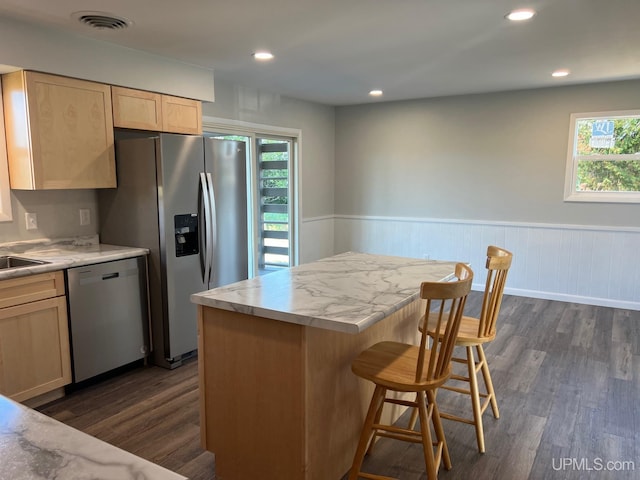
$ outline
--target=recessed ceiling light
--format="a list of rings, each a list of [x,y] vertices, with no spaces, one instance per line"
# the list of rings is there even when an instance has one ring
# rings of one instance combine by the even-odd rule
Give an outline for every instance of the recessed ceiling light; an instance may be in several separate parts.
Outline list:
[[[511,12],[504,17],[512,21],[522,21],[530,19],[534,16],[536,12],[531,9],[518,9]]]
[[[562,70],[557,70],[552,73],[552,76],[555,77],[565,77],[569,75],[570,71],[566,69],[560,69]]]
[[[369,95],[372,96],[376,97],[381,96],[383,95],[383,91],[379,89],[374,89],[369,92]]]
[[[258,51],[254,53],[253,52],[253,56],[256,60],[265,61],[270,60],[274,58],[274,56],[271,52],[265,51]]]

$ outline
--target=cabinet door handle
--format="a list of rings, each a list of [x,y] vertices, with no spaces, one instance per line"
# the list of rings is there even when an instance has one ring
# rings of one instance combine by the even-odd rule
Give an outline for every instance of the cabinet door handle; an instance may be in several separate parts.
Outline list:
[[[113,273],[102,275],[102,280],[106,280],[119,277],[119,272],[115,272]]]

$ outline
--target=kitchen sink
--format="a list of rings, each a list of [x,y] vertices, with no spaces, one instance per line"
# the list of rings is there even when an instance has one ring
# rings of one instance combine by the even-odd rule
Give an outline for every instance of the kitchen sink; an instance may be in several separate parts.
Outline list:
[[[37,260],[30,259],[14,256],[8,255],[10,256],[0,256],[0,270],[3,270],[17,268],[33,266],[50,263],[49,262]]]

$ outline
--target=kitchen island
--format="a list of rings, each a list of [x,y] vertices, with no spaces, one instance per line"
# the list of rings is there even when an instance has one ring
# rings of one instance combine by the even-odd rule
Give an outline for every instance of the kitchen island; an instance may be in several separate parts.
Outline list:
[[[421,281],[442,281],[452,277],[455,263],[349,252],[194,295],[192,301],[198,304],[201,434],[203,447],[216,455],[216,477],[225,480],[256,478],[263,480],[339,480],[349,469],[373,387],[355,376],[350,369],[351,362],[360,351],[383,339],[414,343],[417,339],[417,319],[422,314],[423,302],[418,298]],[[399,408],[389,414],[394,420],[403,411]]]

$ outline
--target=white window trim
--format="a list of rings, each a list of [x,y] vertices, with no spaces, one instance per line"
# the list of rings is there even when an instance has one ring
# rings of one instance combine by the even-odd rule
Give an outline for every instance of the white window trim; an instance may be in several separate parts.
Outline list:
[[[4,123],[4,119],[3,106],[1,90],[1,82],[0,84],[0,222],[7,222],[12,220],[11,196],[8,169],[8,162],[6,148],[6,143]]]
[[[577,161],[578,157],[574,158],[574,150],[577,139],[577,135],[576,124],[577,120],[585,118],[612,117],[622,117],[627,116],[636,117],[640,117],[640,110],[626,110],[624,111],[614,111],[575,113],[570,115],[569,137],[565,177],[564,200],[568,202],[623,203],[640,203],[640,192],[579,192],[575,190],[577,170]],[[621,158],[638,159],[640,155],[628,155],[620,156]],[[601,160],[603,156],[592,156],[589,160]]]
[[[293,158],[290,161],[290,188],[296,193],[290,196],[292,209],[291,218],[294,234],[290,242],[290,258],[291,266],[299,265],[299,247],[301,216],[300,200],[301,184],[300,160],[302,153],[302,130],[293,128],[273,126],[217,117],[203,116],[203,130],[219,133],[240,134],[245,134],[255,140],[255,136],[270,136],[293,138],[295,142],[291,154]],[[257,176],[251,174],[252,180]]]

